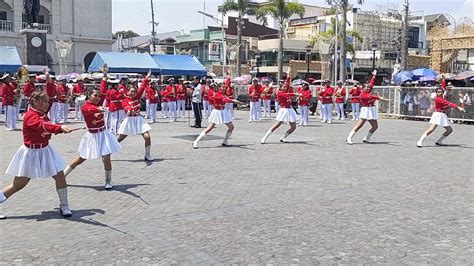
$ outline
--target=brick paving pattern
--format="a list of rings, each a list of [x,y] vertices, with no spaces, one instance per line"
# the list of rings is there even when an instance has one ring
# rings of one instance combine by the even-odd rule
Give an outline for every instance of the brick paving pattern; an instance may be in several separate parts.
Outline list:
[[[380,120],[380,127],[373,138],[376,144],[361,144],[368,125],[354,137],[355,145],[347,146],[344,140],[353,125],[352,121],[337,121],[329,126],[311,117],[309,127],[300,127],[287,139],[294,143],[282,144],[277,141],[286,128],[285,124],[268,138],[268,144],[262,145],[258,142],[274,121],[269,120],[248,124],[248,112],[238,112],[235,131],[230,140],[234,147],[220,147],[226,126],[219,126],[200,142],[200,149],[193,150],[191,144],[200,131],[189,127],[187,119],[171,124],[162,119],[152,126],[152,154],[157,160],[150,164],[143,161],[144,146],[142,137],[129,137],[122,143],[123,151],[113,157],[114,191],[104,191],[102,164],[100,160],[87,161],[68,176],[70,205],[74,212],[70,219],[62,219],[57,210],[58,201],[53,180],[34,180],[24,189],[6,202],[7,220],[0,221],[0,264],[181,264],[187,265],[230,264],[335,264],[468,264],[474,261],[473,229],[474,217],[473,185],[474,131],[470,125],[453,125],[454,133],[447,139],[448,147],[436,147],[433,142],[443,132],[439,129],[425,140],[426,147],[419,149],[415,146],[416,141],[429,124],[425,122],[394,120]],[[2,130],[0,168],[4,172],[13,154],[22,142],[21,132],[7,132]],[[82,131],[53,137],[52,143],[67,162],[75,156]],[[1,188],[12,180],[3,173],[0,182]],[[71,128],[82,125],[72,121]]]

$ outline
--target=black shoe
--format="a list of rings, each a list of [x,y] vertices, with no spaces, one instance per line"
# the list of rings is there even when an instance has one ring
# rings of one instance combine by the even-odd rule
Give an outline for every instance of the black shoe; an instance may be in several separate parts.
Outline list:
[[[200,124],[199,126],[195,126],[195,128],[201,128]]]

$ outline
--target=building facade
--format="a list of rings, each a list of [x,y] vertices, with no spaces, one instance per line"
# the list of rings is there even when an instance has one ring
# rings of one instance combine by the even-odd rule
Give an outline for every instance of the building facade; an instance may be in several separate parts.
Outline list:
[[[47,31],[47,45],[48,66],[54,73],[59,73],[59,52],[55,45],[54,40],[58,40],[69,41],[73,43],[72,47],[64,62],[66,71],[69,72],[81,72],[87,69],[94,56],[97,51],[111,51],[113,42],[112,37],[112,0],[40,0],[41,6],[39,12],[39,24],[38,29]],[[0,0],[0,45],[16,46],[23,61],[24,59],[24,48],[23,39],[19,32],[27,27],[23,10],[23,1],[17,0]]]

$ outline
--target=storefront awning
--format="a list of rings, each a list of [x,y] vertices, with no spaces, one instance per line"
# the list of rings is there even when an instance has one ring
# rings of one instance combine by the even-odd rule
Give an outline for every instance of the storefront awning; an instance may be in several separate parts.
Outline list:
[[[204,66],[200,63],[196,57],[187,55],[171,55],[155,54],[151,56],[157,64],[161,75],[178,75],[197,76],[201,77],[207,75],[207,71]]]
[[[0,46],[0,73],[3,72],[16,72],[21,65],[22,65],[20,57],[17,50],[15,46]]]
[[[100,72],[105,62],[107,64],[110,73],[147,73],[150,69],[154,73],[159,73],[159,68],[157,64],[149,54],[143,53],[131,53],[109,52],[97,52],[88,69],[88,72]]]

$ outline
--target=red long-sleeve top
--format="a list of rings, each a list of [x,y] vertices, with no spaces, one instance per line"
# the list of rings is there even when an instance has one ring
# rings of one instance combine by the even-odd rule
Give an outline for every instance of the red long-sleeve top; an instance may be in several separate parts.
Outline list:
[[[225,108],[225,104],[228,103],[232,103],[232,99],[231,99],[219,91],[218,91],[214,93],[212,100],[213,104],[215,109],[219,110],[223,110]]]
[[[248,90],[248,94],[250,98],[250,101],[254,102],[258,102],[260,100],[262,91],[262,86],[260,85],[255,85],[257,86],[251,85]]]
[[[344,101],[346,94],[346,89],[343,87],[337,87],[335,90],[335,103],[344,103]],[[339,97],[338,95],[339,93]]]
[[[177,91],[176,86],[168,85],[166,87],[166,94],[169,102],[170,101],[176,101],[177,97]]]
[[[103,104],[105,100],[106,105],[104,106],[108,107],[110,103],[110,100],[108,99],[107,92],[107,81],[106,79],[102,79],[100,86],[101,98],[99,104],[101,107]]]
[[[214,105],[213,100],[213,99],[215,92],[213,88],[209,88],[208,93],[208,101],[210,105]]]
[[[61,126],[56,124],[52,124],[46,114],[43,113],[33,108],[29,108],[24,117],[23,126],[23,139],[25,146],[35,145],[42,146],[47,146],[52,134],[56,134],[61,133]]]
[[[103,128],[105,126],[103,113],[99,110],[99,106],[95,105],[90,101],[86,101],[82,108],[82,113],[88,129],[90,130],[99,129]]]
[[[122,102],[123,109],[126,111],[128,116],[136,116],[140,115],[140,108],[141,110],[140,100],[146,87],[148,86],[148,80],[146,79],[144,80],[143,80],[135,96],[133,97],[127,96]],[[131,111],[131,114],[128,114],[129,111]]]
[[[455,108],[456,108],[459,106],[455,104],[448,101],[442,97],[438,96],[435,99],[435,111],[438,112],[447,112],[448,107]]]
[[[13,105],[14,101],[15,91],[16,90],[14,86],[10,83],[3,83],[1,90],[2,92],[2,101],[3,105]]]
[[[261,99],[264,100],[270,100],[271,98],[272,93],[273,95],[273,88],[269,85],[267,86],[262,86],[261,95]],[[267,90],[267,93],[264,93],[265,90]]]
[[[276,97],[281,108],[291,108],[292,104],[292,97],[296,96],[294,92],[289,92],[279,91],[276,95]]]
[[[359,103],[360,101],[359,97],[361,93],[361,90],[356,86],[357,87],[353,87],[349,92],[349,93],[351,96],[351,102],[354,103]]]
[[[320,93],[321,99],[323,104],[332,104],[333,101],[332,96],[333,98],[334,89],[332,86],[328,86],[321,89]]]
[[[56,93],[58,102],[62,103],[66,103],[68,99],[68,93],[69,89],[66,84],[65,86],[61,84],[56,86]]]
[[[183,84],[179,85],[180,84],[176,85],[176,88],[177,100],[185,100],[186,98],[186,92],[187,90],[186,85]]]
[[[35,84],[30,82],[26,82],[28,83],[24,84],[23,89],[23,93],[26,97],[30,97],[33,91],[34,93],[35,89]]]
[[[312,97],[312,93],[311,90],[307,89],[302,89],[304,88],[300,87],[297,89],[298,93],[303,94],[299,97],[299,101],[298,105],[303,106],[308,106],[310,101]]]
[[[234,99],[234,93],[235,91],[234,87],[230,86],[228,86],[225,92],[225,94],[228,98],[233,99]]]
[[[51,104],[57,101],[57,84],[52,81],[50,81],[46,83],[44,89],[49,98],[50,105]]]
[[[107,95],[109,99],[110,103],[109,104],[109,111],[112,112],[124,109],[122,105],[123,100],[124,102],[125,97],[123,93],[117,88],[112,88],[107,91]]]
[[[145,91],[147,98],[148,99],[150,104],[157,104],[159,101],[158,92],[155,87],[151,86],[147,86],[145,89]]]
[[[84,85],[76,84],[73,88],[73,92],[74,96],[78,96],[85,95],[87,90]]]
[[[208,93],[209,91],[209,87],[205,85],[202,85],[201,87],[202,91],[201,89],[202,93],[202,99],[205,101],[209,101],[209,97]]]

